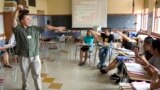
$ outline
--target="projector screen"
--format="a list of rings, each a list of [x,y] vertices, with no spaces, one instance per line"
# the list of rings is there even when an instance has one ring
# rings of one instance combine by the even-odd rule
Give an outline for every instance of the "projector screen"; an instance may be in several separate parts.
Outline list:
[[[107,0],[72,0],[72,28],[89,28],[97,26],[97,27],[101,26],[102,27],[106,27],[107,25]]]

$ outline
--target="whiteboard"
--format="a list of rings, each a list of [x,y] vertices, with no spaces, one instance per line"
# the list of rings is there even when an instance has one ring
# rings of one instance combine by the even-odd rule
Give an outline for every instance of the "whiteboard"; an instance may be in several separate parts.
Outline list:
[[[0,22],[1,20],[0,25],[0,34],[4,34],[4,24],[3,19],[3,15],[0,14]]]
[[[107,25],[107,0],[72,0],[72,27],[75,28],[90,28],[96,26],[106,27]]]

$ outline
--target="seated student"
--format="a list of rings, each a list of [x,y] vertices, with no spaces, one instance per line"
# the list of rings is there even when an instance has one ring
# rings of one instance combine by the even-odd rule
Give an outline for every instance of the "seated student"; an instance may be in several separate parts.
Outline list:
[[[111,28],[102,28],[102,31],[105,33],[100,33],[93,31],[91,31],[97,35],[97,37],[101,38],[101,39],[98,40],[100,43],[102,38],[102,45],[103,44],[99,51],[99,59],[100,61],[97,66],[99,68],[106,67],[105,63],[108,51],[108,46],[110,42],[114,42],[114,36],[115,35],[111,34]]]
[[[9,56],[7,52],[4,48],[0,47],[0,55],[3,59],[4,67],[8,68],[12,68],[12,67],[9,62]]]
[[[132,40],[128,37],[129,35],[129,33],[125,31],[124,30],[122,35],[119,31],[118,34],[119,32],[122,37],[122,45],[124,48],[132,50],[131,49],[133,48],[134,44],[136,41]],[[114,59],[112,63],[111,61],[111,65],[110,63],[109,66],[105,68],[100,69],[100,72],[104,74],[105,74],[109,71],[117,67],[117,66],[119,62],[120,61],[124,59],[130,59],[128,57],[124,56],[117,56],[115,60]]]
[[[81,50],[80,51],[80,59],[79,66],[85,65],[88,55],[88,51],[92,51],[93,47],[94,39],[94,34],[92,34],[91,30],[87,30],[87,35],[84,37],[83,42],[84,45],[90,45],[88,46],[82,46]],[[83,59],[84,56],[84,61]]]
[[[129,37],[129,32],[127,31],[123,31],[122,33],[118,31],[116,32],[119,33],[122,37],[122,46],[127,49],[132,50],[133,46],[138,42],[136,40]]]
[[[152,45],[153,38],[149,36],[150,37],[146,37],[144,40],[143,49],[144,52],[143,53],[146,59],[147,60],[151,60],[149,59],[153,56],[152,53],[152,47],[151,49]]]
[[[152,53],[153,55],[148,62],[145,57],[140,55],[139,56],[138,49],[133,50],[135,51],[136,61],[136,62],[144,66],[149,66],[151,64],[152,65],[159,70],[160,70],[160,45],[159,47],[160,43],[160,41],[158,38],[157,40],[153,40],[151,50],[152,48]]]

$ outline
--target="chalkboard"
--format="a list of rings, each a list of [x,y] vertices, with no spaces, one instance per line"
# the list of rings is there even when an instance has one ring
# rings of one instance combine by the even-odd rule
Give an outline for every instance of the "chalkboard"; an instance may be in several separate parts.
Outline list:
[[[135,29],[136,21],[136,16],[134,15],[108,15],[107,18],[107,23],[108,25],[107,26],[112,28],[113,29]]]
[[[71,15],[56,15],[52,16],[52,25],[57,26],[64,26],[68,29],[69,29],[73,28],[71,27],[72,23],[72,20]]]

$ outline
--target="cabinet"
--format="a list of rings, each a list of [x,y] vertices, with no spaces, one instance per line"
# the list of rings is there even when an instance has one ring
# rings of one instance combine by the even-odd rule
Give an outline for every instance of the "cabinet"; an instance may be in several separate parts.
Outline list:
[[[4,30],[7,42],[10,38],[12,33],[12,23],[13,13],[15,12],[3,12],[4,28]]]

